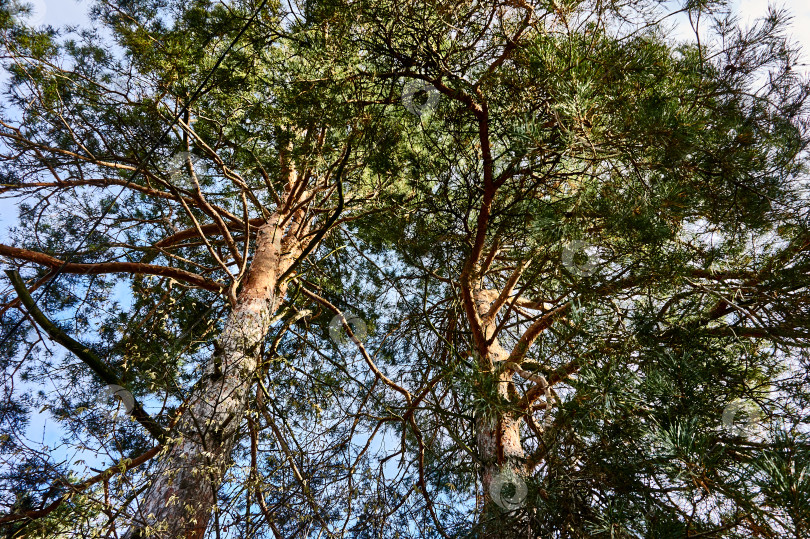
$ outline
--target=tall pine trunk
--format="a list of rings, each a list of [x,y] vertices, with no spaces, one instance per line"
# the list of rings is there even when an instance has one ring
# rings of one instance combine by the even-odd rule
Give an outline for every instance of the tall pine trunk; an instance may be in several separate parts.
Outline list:
[[[520,509],[526,493],[521,491],[521,485],[525,486],[526,468],[526,457],[520,435],[521,416],[497,407],[493,412],[478,415],[475,424],[478,455],[482,463],[481,477],[484,494],[484,505],[480,522],[480,538],[500,538],[509,537],[508,526],[504,521],[508,519],[507,513]],[[479,357],[479,367],[486,376],[491,376],[497,385],[497,395],[501,403],[512,402],[515,394],[511,371],[501,373],[503,365],[509,354],[500,344],[495,334],[497,324],[496,317],[486,317],[494,297],[483,290],[475,290],[474,295],[484,337],[490,342],[485,357]]]
[[[204,378],[197,386],[177,427],[177,434],[181,439],[162,456],[153,480],[140,506],[136,520],[125,537],[131,539],[152,537],[198,539],[203,537],[216,503],[216,493],[231,462],[231,453],[237,441],[238,430],[248,405],[252,378],[257,368],[262,342],[286,292],[286,284],[279,286],[278,279],[302,252],[300,239],[309,228],[299,221],[304,218],[302,210],[286,222],[283,208],[270,217],[257,233],[254,256],[245,282],[205,369]]]

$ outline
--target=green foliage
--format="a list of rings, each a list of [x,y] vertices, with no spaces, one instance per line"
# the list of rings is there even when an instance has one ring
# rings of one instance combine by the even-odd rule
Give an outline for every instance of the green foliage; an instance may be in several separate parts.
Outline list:
[[[60,258],[79,245],[71,263],[135,262],[191,272],[228,288],[237,261],[219,232],[200,238],[196,226],[219,226],[212,215],[225,215],[237,245],[253,247],[241,220],[267,218],[286,186],[284,154],[309,177],[330,179],[347,151],[340,220],[296,270],[262,350],[246,412],[210,536],[361,537],[804,537],[810,517],[810,462],[807,449],[810,235],[806,200],[808,83],[795,74],[799,59],[786,37],[784,14],[777,12],[745,31],[714,2],[688,2],[683,9],[714,20],[708,41],[675,43],[655,20],[666,7],[637,3],[529,2],[506,5],[475,2],[269,2],[215,71],[212,67],[259,3],[255,1],[115,1],[94,3],[93,18],[105,32],[26,28],[0,8],[4,53],[7,63],[8,105],[4,109],[2,190],[19,201],[19,215],[8,236],[15,247]],[[203,374],[230,306],[228,295],[159,275],[65,273],[37,301],[66,331],[95,349],[166,428]],[[0,356],[5,373],[0,438],[4,467],[0,495],[4,516],[39,510],[89,473],[82,465],[47,454],[45,439],[30,445],[22,433],[35,419],[56,422],[54,438],[68,451],[88,452],[96,468],[139,456],[153,444],[134,422],[115,422],[98,403],[101,388],[85,367],[41,338],[10,303],[4,298]],[[154,460],[77,494],[45,517],[5,524],[6,536],[76,536],[92,528],[122,531],[155,466]],[[519,419],[527,496],[509,515],[487,500],[477,420]],[[498,297],[518,266],[525,265],[496,320],[497,343],[508,355],[534,323],[561,309],[520,357],[522,373],[478,355],[468,297],[472,290]],[[361,345],[334,340],[335,316],[313,294],[361,320],[368,332]],[[740,399],[761,411],[760,433],[738,432],[724,424],[725,411]],[[440,97],[431,110],[415,115],[403,106],[404,84],[431,83]],[[337,190],[308,205],[309,241],[337,207]],[[50,269],[10,256],[32,286]],[[157,142],[184,104],[191,108],[162,140]],[[193,104],[190,96],[210,72],[211,79]],[[548,393],[537,387],[539,374],[553,382]],[[191,156],[192,167],[174,163],[182,151]]]

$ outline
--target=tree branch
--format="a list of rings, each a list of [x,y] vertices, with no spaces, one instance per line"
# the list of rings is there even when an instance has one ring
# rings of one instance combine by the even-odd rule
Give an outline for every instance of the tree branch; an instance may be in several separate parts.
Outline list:
[[[199,275],[179,268],[132,262],[107,262],[86,264],[82,263],[65,263],[61,260],[46,254],[42,253],[0,244],[0,255],[14,259],[28,261],[51,268],[61,268],[61,272],[75,274],[97,274],[120,273],[155,275],[169,277],[214,292],[221,293],[225,287],[219,283],[205,278]]]
[[[20,520],[27,519],[33,520],[46,516],[75,494],[82,492],[91,486],[103,480],[105,480],[117,473],[123,473],[128,470],[141,465],[157,455],[160,450],[163,446],[159,445],[150,449],[141,455],[133,459],[123,459],[116,464],[110,467],[104,471],[76,485],[67,485],[70,490],[45,508],[38,510],[27,511],[22,513],[8,515],[0,518],[0,524],[3,524]]]
[[[72,338],[43,314],[36,305],[19,274],[16,270],[7,270],[6,272],[20,300],[36,323],[46,332],[53,341],[60,344],[75,355],[83,362],[106,384],[119,386],[127,389],[123,381],[89,347],[82,344]],[[138,401],[133,397],[133,407],[128,413],[138,422],[157,440],[163,444],[167,434],[160,425],[146,412]]]

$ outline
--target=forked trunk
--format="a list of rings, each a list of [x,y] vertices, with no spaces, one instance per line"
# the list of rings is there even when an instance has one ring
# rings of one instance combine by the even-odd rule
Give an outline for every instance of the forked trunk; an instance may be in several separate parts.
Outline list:
[[[180,440],[170,447],[159,463],[154,479],[139,509],[136,522],[126,535],[127,539],[152,537],[198,539],[203,537],[216,502],[216,494],[231,460],[231,453],[247,406],[251,379],[256,369],[262,341],[269,330],[270,322],[285,295],[285,286],[278,288],[277,280],[301,252],[299,243],[289,236],[283,241],[282,216],[277,213],[258,230],[256,250],[249,274],[235,305],[215,346],[215,350],[206,367],[204,378],[191,397],[177,429]]]

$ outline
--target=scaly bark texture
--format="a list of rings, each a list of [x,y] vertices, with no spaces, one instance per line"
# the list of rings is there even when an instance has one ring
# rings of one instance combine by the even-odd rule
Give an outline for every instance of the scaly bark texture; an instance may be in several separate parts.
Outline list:
[[[476,441],[479,457],[483,464],[482,473],[482,482],[485,493],[485,514],[499,511],[499,507],[492,499],[500,495],[498,477],[517,478],[526,476],[526,457],[522,444],[520,434],[521,416],[508,413],[498,413],[490,415],[481,415],[476,418]],[[496,297],[491,291],[478,289],[473,293],[483,335],[488,343],[486,355],[479,358],[479,368],[497,378],[498,395],[501,399],[512,401],[516,393],[511,379],[512,373],[501,368],[510,355],[500,344],[496,335],[497,323],[495,316],[487,316]]]
[[[203,537],[216,503],[216,494],[231,460],[231,452],[237,440],[237,432],[248,404],[252,377],[257,367],[262,342],[286,292],[286,284],[276,282],[302,252],[301,240],[309,230],[303,209],[290,214],[288,208],[296,206],[295,200],[306,199],[306,190],[289,185],[287,200],[258,230],[254,255],[247,278],[238,296],[237,301],[215,345],[215,351],[205,369],[204,382],[198,385],[178,426],[180,441],[170,447],[159,463],[154,479],[140,506],[137,520],[126,535],[127,539],[154,537],[198,539]]]

